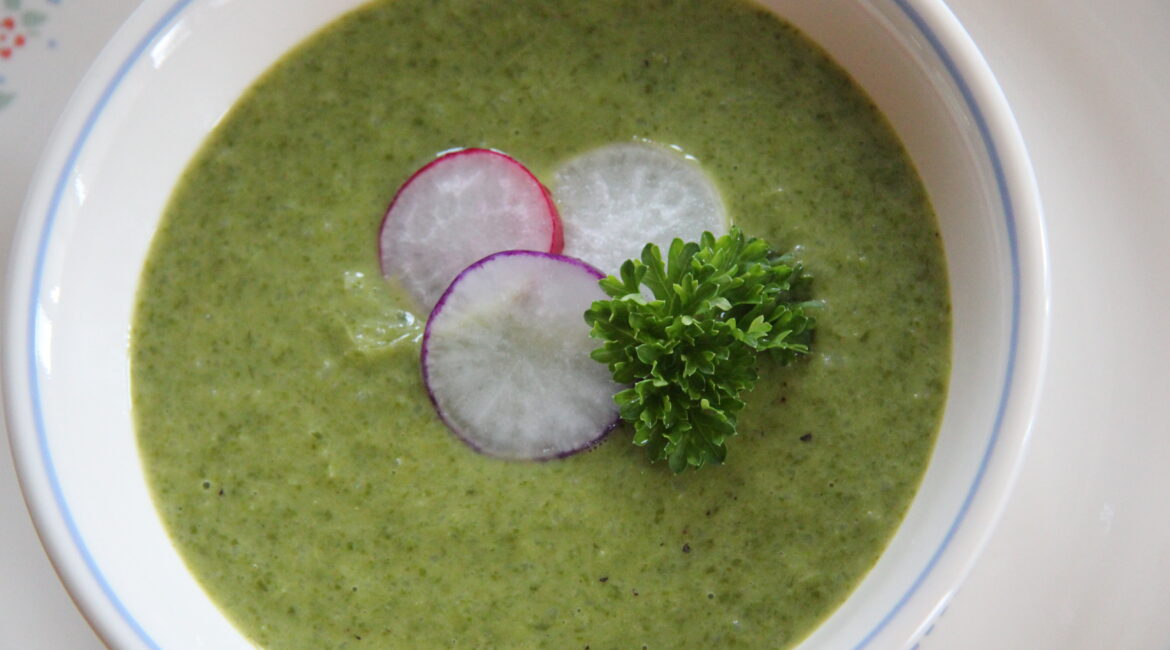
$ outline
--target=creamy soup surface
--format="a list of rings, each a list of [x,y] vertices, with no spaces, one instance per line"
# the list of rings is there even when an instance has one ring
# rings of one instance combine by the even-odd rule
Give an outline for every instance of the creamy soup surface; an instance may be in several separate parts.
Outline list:
[[[757,7],[730,0],[392,0],[368,5],[326,28],[281,60],[236,104],[198,153],[173,196],[144,272],[132,340],[133,391],[140,447],[159,510],[191,570],[241,631],[259,645],[276,648],[446,647],[648,648],[785,646],[799,641],[842,602],[879,557],[915,494],[933,446],[949,373],[950,306],[939,230],[919,178],[886,121],[849,78],[798,32]],[[558,163],[602,144],[633,140],[675,146],[696,159],[720,187],[733,223],[799,257],[814,276],[818,326],[812,355],[789,367],[765,363],[724,465],[674,476],[663,463],[651,464],[620,427],[596,450],[558,461],[531,464],[477,456],[442,427],[420,383],[418,340],[425,316],[379,274],[376,238],[383,212],[401,182],[440,152],[458,147],[490,147],[512,154],[545,182]]]

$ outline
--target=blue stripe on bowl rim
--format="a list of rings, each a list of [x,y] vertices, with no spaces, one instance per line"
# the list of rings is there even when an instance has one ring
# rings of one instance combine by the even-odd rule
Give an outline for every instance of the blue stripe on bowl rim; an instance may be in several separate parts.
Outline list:
[[[76,549],[95,580],[112,605],[132,630],[149,648],[161,648],[121,600],[108,581],[83,538],[63,493],[49,446],[43,414],[37,354],[37,326],[39,297],[42,293],[47,251],[63,197],[77,162],[102,113],[129,72],[162,33],[170,27],[193,0],[178,0],[155,24],[138,43],[118,69],[87,116],[78,135],[69,152],[53,190],[37,251],[32,283],[28,318],[28,370],[34,422],[39,449],[54,499]]]
[[[958,532],[983,481],[992,455],[999,440],[1014,379],[1019,337],[1021,304],[1021,280],[1017,226],[1011,191],[1007,181],[999,151],[993,138],[985,115],[976,101],[971,87],[961,73],[955,60],[934,31],[913,4],[913,0],[892,0],[926,39],[932,49],[944,65],[959,91],[975,123],[989,159],[999,193],[1007,231],[1010,256],[1011,284],[1011,318],[1008,355],[999,402],[990,436],[971,485],[953,521],[936,550],[908,589],[889,611],[855,647],[862,648],[868,645],[895,617],[926,580]]]
[[[38,298],[41,294],[48,247],[63,197],[75,166],[105,108],[125,78],[142,56],[195,0],[177,0],[139,42],[119,67],[88,115],[62,167],[53,191],[38,246],[29,301],[27,357],[31,399],[38,446],[55,502],[61,514],[74,545],[105,596],[141,641],[151,648],[160,647],[115,592],[85,542],[62,491],[46,434],[40,391],[40,376],[36,353],[37,341]],[[1011,261],[1011,318],[1008,361],[994,424],[974,479],[952,523],[938,547],[909,588],[887,613],[855,647],[864,648],[891,622],[926,580],[958,532],[983,481],[990,459],[999,440],[1014,377],[1020,325],[1021,291],[1020,267],[1016,218],[1010,190],[1000,156],[985,116],[976,101],[972,90],[952,56],[919,11],[913,5],[915,0],[892,0],[915,26],[942,62],[959,91],[976,125],[993,171],[1006,223]]]

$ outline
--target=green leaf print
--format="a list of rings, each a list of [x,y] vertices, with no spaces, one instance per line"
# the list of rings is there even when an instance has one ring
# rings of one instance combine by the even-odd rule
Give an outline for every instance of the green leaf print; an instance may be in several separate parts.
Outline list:
[[[24,25],[29,28],[33,28],[45,22],[46,16],[43,12],[35,11],[27,11],[22,14],[21,19]]]

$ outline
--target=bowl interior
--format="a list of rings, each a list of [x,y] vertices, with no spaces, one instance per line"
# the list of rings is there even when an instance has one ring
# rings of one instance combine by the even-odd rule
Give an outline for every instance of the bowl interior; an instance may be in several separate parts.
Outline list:
[[[91,623],[115,647],[234,647],[247,645],[189,575],[161,525],[145,483],[133,431],[129,387],[128,336],[138,278],[162,210],[181,172],[204,138],[252,80],[301,39],[361,0],[257,0],[247,3],[147,1],[111,43],[85,81],[54,137],[28,201],[11,264],[5,370],[9,423],[23,486],[51,556]],[[834,0],[817,3],[777,0],[765,4],[816,40],[866,89],[904,141],[930,193],[943,230],[955,313],[950,394],[937,446],[919,495],[889,548],[852,597],[806,643],[811,646],[905,645],[922,636],[974,559],[999,511],[1023,448],[1043,349],[1043,254],[1038,210],[1028,164],[1007,108],[978,54],[945,7],[933,0]]]

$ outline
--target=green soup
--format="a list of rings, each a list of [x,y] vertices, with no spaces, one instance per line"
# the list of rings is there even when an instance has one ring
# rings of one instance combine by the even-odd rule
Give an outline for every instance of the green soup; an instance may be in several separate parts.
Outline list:
[[[158,506],[179,550],[211,596],[250,639],[269,647],[506,647],[591,648],[774,647],[796,643],[842,602],[880,555],[913,497],[933,446],[949,370],[950,309],[939,232],[921,183],[886,121],[845,74],[796,31],[754,6],[726,0],[396,0],[371,4],[330,26],[283,59],[240,100],[193,161],[170,204],[144,273],[132,341],[133,390],[141,451]],[[376,235],[384,209],[401,182],[439,152],[455,147],[491,147],[510,153],[547,181],[556,164],[596,146],[634,139],[675,145],[696,158],[719,185],[733,221],[781,249],[794,249],[812,273],[820,308],[814,353],[792,367],[764,366],[724,465],[673,476],[664,464],[650,464],[620,427],[595,451],[546,463],[507,462],[479,456],[442,428],[422,389],[417,357],[421,319],[378,273]]]

